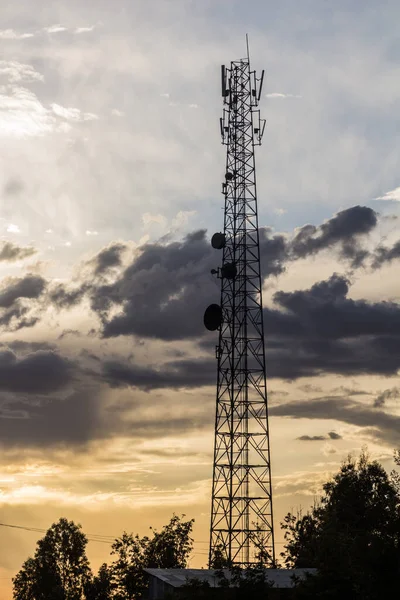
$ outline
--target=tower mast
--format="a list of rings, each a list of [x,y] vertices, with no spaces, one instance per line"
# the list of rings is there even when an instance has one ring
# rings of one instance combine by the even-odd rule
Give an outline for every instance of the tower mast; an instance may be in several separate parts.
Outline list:
[[[221,280],[221,305],[211,304],[205,312],[204,321],[207,330],[220,330],[217,350],[217,388],[209,563],[214,565],[218,557],[230,565],[247,566],[258,562],[261,549],[267,564],[275,561],[270,458],[261,275],[254,148],[261,144],[265,125],[257,108],[261,96],[264,72],[259,79],[251,69],[247,42],[247,57],[230,63],[230,67],[221,66],[223,113],[220,123],[222,142],[227,147],[225,179],[221,187],[225,198],[224,231],[213,236],[211,246],[222,251],[222,266],[214,271]]]

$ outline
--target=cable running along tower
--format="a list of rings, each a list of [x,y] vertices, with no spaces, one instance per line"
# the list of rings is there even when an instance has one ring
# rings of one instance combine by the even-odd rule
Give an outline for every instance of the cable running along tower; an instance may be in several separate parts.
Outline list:
[[[222,252],[222,266],[211,271],[221,280],[221,304],[211,304],[204,313],[204,322],[207,329],[219,331],[219,340],[216,348],[217,368],[217,390],[209,562],[211,566],[218,557],[226,560],[231,565],[246,566],[256,563],[261,547],[269,565],[275,560],[274,544],[269,439],[261,278],[254,147],[261,144],[265,126],[257,108],[261,96],[264,72],[257,78],[255,71],[251,71],[247,45],[247,58],[231,62],[230,68],[221,67],[223,115],[220,121],[222,143],[227,146],[225,181],[221,184],[225,202],[223,233],[216,233],[212,238],[212,246]]]

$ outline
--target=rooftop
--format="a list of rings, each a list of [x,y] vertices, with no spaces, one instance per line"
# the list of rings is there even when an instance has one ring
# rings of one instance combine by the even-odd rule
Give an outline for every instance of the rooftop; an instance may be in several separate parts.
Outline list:
[[[218,587],[218,582],[217,571],[212,569],[164,569],[148,568],[144,570],[152,576],[157,578],[175,588],[183,586],[191,579],[197,579],[201,581],[208,581],[210,587]],[[305,578],[306,573],[312,574],[316,573],[316,569],[266,569],[267,579],[269,582],[273,583],[275,588],[290,588],[294,586],[293,576],[303,579]],[[226,579],[231,579],[231,573],[229,569],[222,569]]]

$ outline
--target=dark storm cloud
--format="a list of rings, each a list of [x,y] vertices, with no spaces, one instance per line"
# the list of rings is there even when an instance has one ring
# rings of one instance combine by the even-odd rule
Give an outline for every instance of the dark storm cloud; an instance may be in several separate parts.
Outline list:
[[[0,390],[10,392],[20,392],[30,394],[35,394],[39,393],[44,394],[58,390],[68,384],[71,380],[71,367],[70,363],[55,352],[42,350],[32,353],[21,358],[18,358],[15,353],[8,349],[2,349],[0,352]]]
[[[349,375],[366,374],[395,375],[400,367],[400,306],[394,303],[386,302],[370,303],[364,300],[354,300],[348,297],[349,281],[342,276],[334,275],[329,279],[315,284],[310,289],[291,292],[277,292],[273,298],[279,309],[265,309],[264,314],[267,351],[267,368],[269,376],[290,379],[321,374],[329,372]]]
[[[65,397],[58,397],[54,394],[48,398],[38,396],[26,397],[22,395],[16,398],[1,403],[0,412],[0,445],[4,447],[20,446],[25,447],[43,447],[80,445],[105,435],[110,435],[114,432],[112,419],[108,421],[108,428],[101,416],[101,390],[84,386]]]
[[[334,440],[343,439],[341,435],[333,431],[329,432],[328,431],[328,435],[330,439]]]
[[[395,376],[400,368],[400,305],[389,302],[370,303],[364,300],[353,300],[348,297],[350,282],[345,278],[334,274],[329,280],[316,283],[309,289],[291,292],[278,292],[273,296],[277,308],[264,308],[264,314],[267,372],[269,378],[280,378],[290,380],[330,373],[349,375],[372,374],[390,376]],[[199,342],[200,348],[211,355],[217,340],[216,335],[210,334]],[[366,395],[367,392],[342,388],[337,390],[343,395]],[[319,390],[302,386],[302,390],[308,393]],[[195,360],[191,368],[195,369]]]
[[[16,245],[11,242],[4,242],[0,247],[0,261],[14,262],[31,256],[37,252],[36,248],[30,247],[21,247]]]
[[[108,271],[109,269],[121,266],[122,262],[121,258],[123,253],[127,248],[124,244],[119,243],[115,243],[100,251],[92,261],[91,261],[95,267],[94,271],[96,275],[102,274]]]
[[[341,256],[349,261],[354,268],[360,266],[368,255],[367,251],[360,246],[360,237],[369,234],[377,225],[377,213],[370,208],[361,206],[355,206],[338,213],[320,226],[306,225],[298,230],[290,243],[290,254],[293,259],[304,258],[337,245]]]
[[[71,288],[67,287],[62,284],[58,284],[50,290],[48,297],[50,301],[53,305],[59,309],[66,309],[71,308],[79,304],[82,300],[90,287],[86,283],[76,288]]]
[[[222,253],[213,249],[204,229],[188,234],[181,242],[167,240],[144,245],[128,267],[124,269],[114,282],[102,285],[87,284],[92,308],[101,318],[104,337],[115,337],[121,335],[134,335],[172,340],[196,337],[204,333],[202,318],[206,305],[219,300],[219,279],[210,275],[210,270],[220,267]],[[376,226],[377,220],[376,214],[371,208],[356,206],[339,213],[318,227],[307,225],[296,232],[292,239],[282,234],[273,234],[269,228],[260,228],[260,255],[263,278],[277,276],[282,273],[289,262],[312,255],[336,246],[341,256],[355,266],[361,263],[366,255],[360,246],[360,237],[367,234]],[[94,260],[95,271],[99,274],[114,266],[119,267],[124,246],[114,244],[100,252]],[[339,278],[328,285],[342,288],[342,294],[346,295],[347,283]],[[56,301],[68,307],[69,298],[65,301],[60,287],[61,302],[56,296]],[[281,322],[290,328],[294,325],[282,316]],[[80,301],[79,291],[70,304]]]
[[[391,247],[379,246],[375,251],[373,260],[372,267],[376,269],[381,267],[385,263],[390,263],[394,260],[400,258],[400,240]]]
[[[280,234],[272,235],[272,231],[267,227],[259,229],[260,257],[261,272],[264,278],[271,276],[277,276],[284,272],[285,268],[285,264],[288,260],[288,247],[287,238]]]
[[[19,279],[12,279],[9,284],[9,285],[0,290],[0,308],[10,308],[19,298],[35,299],[39,298],[45,289],[46,285],[46,281],[42,277],[34,275],[27,275],[23,278]]]
[[[92,308],[102,317],[104,337],[135,334],[139,336],[159,338],[167,340],[188,338],[200,335],[203,331],[202,317],[208,300],[215,301],[219,295],[218,284],[209,273],[212,267],[218,266],[218,257],[206,238],[205,230],[189,234],[182,242],[173,242],[166,245],[158,244],[149,244],[141,248],[141,252],[114,283],[100,286],[92,290],[91,299]],[[110,309],[115,305],[122,307],[122,312],[116,316],[109,316]]]
[[[376,439],[393,446],[398,446],[400,443],[400,417],[398,416],[375,410],[360,403],[355,402],[346,398],[345,397],[326,397],[297,402],[293,402],[270,407],[269,412],[271,416],[289,417],[296,419],[306,418],[309,419],[321,419],[334,420],[357,426],[366,428],[365,431]]]
[[[7,331],[16,331],[26,327],[32,327],[38,322],[39,318],[37,312],[39,309],[39,303],[46,288],[46,281],[40,276],[29,274],[22,278],[12,278],[4,280],[2,289],[0,289],[0,328]]]
[[[327,439],[324,435],[316,436],[303,435],[295,439],[302,441],[323,441]]]
[[[398,400],[400,397],[400,388],[396,387],[385,390],[376,397],[374,401],[374,407],[380,407],[384,406],[387,400]]]
[[[128,386],[148,391],[155,389],[167,388],[172,389],[194,388],[206,385],[216,381],[216,362],[208,359],[198,359],[194,369],[194,361],[188,360],[180,360],[168,362],[156,369],[115,360],[111,361],[106,361],[103,366],[103,377],[111,387],[124,387]]]

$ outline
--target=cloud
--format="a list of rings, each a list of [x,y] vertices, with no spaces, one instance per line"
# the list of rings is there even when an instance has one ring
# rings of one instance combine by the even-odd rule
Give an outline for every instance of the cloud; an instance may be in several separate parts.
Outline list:
[[[296,419],[319,419],[334,420],[364,428],[366,433],[380,442],[394,446],[398,446],[400,442],[400,417],[381,411],[377,411],[372,408],[344,397],[336,396],[332,397],[327,397],[315,398],[311,400],[292,402],[275,406],[269,407],[269,414],[273,416],[288,417]]]
[[[123,361],[113,360],[105,361],[103,365],[103,376],[105,381],[112,387],[132,387],[147,391],[164,388],[175,389],[186,389],[200,387],[205,385],[209,385],[211,380],[215,378],[216,374],[215,367],[215,361],[211,361],[207,359],[198,359],[197,364],[199,368],[192,370],[192,361],[183,359],[184,360],[171,361],[164,364],[156,369],[140,365],[129,364]]]
[[[127,246],[121,243],[113,243],[113,244],[101,250],[90,262],[95,268],[95,274],[98,275],[102,274],[106,272],[110,269],[117,268],[122,266],[122,257],[123,253],[127,250]]]
[[[8,224],[6,230],[9,233],[17,233],[17,234],[21,232],[21,231],[18,225],[12,224]]]
[[[11,350],[0,350],[0,390],[10,392],[30,394],[46,394],[56,391],[65,386],[71,381],[71,371],[69,362],[56,353],[47,351],[38,351],[19,359]]]
[[[12,278],[5,281],[9,284],[0,289],[0,308],[8,308],[18,300],[22,298],[31,299],[37,299],[44,291],[46,286],[46,282],[42,277],[34,275],[28,275],[23,278]]]
[[[39,301],[46,287],[46,282],[42,277],[35,275],[29,274],[22,278],[11,278],[3,280],[3,287],[0,291],[0,326],[5,330],[12,331],[16,331],[25,327],[33,327],[38,321],[38,316],[35,312],[40,310]]]
[[[91,113],[86,113],[77,108],[67,108],[57,104],[53,103],[51,107],[54,113],[58,116],[68,121],[73,121],[78,122],[95,120],[99,119],[98,115]]]
[[[64,387],[70,383],[71,375],[68,363],[55,353],[53,356],[29,357],[30,367],[39,369],[31,374],[34,385],[36,383],[41,395],[33,394],[31,390],[25,390],[25,397],[21,392],[7,402],[3,402],[0,411],[0,446],[5,447],[42,447],[48,449],[53,446],[68,447],[86,444],[93,439],[100,438],[115,432],[113,421],[108,414],[108,424],[104,412],[103,392],[96,387],[81,385],[78,389],[68,393],[56,394],[57,390],[62,391]],[[30,369],[27,375],[31,375]]]
[[[96,25],[91,25],[93,26],[79,27],[77,28],[73,31],[77,34],[79,34],[91,32],[94,30],[95,26]]]
[[[46,33],[52,34],[59,33],[67,31],[67,28],[59,24],[56,24],[43,28],[43,31],[48,32]]]
[[[394,260],[400,258],[400,241],[397,241],[392,247],[388,247],[380,245],[375,250],[372,263],[372,268],[375,269],[379,268],[385,263],[390,263]]]
[[[376,407],[380,408],[380,407],[384,406],[387,400],[396,400],[400,398],[400,388],[396,387],[388,389],[387,389],[382,392],[375,398],[373,406]]]
[[[17,40],[26,39],[34,37],[34,35],[35,34],[26,32],[27,33],[20,33],[16,31],[13,29],[9,29],[5,30],[1,30],[0,33],[0,39],[9,40]]]
[[[120,245],[113,245],[101,251],[93,263],[96,275],[109,265],[120,269],[113,274],[114,280],[108,283],[82,282],[92,309],[100,317],[104,337],[108,338],[123,335],[130,335],[167,340],[193,338],[204,335],[202,316],[207,305],[219,299],[219,282],[209,274],[220,264],[220,254],[212,248],[204,229],[188,234],[182,241],[172,241],[166,237],[157,242],[147,243],[137,249],[131,262],[121,271]],[[286,293],[278,291],[273,297],[276,308],[266,308],[264,312],[268,333],[269,372],[271,376],[290,378],[316,374],[325,369],[331,372],[361,371],[367,350],[377,354],[378,335],[389,335],[389,319],[400,315],[397,305],[388,303],[371,304],[365,301],[353,301],[348,296],[350,281],[338,274],[326,281],[317,283],[309,290]],[[330,248],[337,248],[341,258],[348,260],[353,266],[362,263],[367,253],[360,245],[360,239],[376,228],[377,218],[373,209],[357,206],[338,213],[318,227],[309,225],[297,230],[292,237],[282,234],[274,234],[269,227],[259,230],[261,268],[264,279],[282,274],[289,263]],[[142,218],[146,224],[166,222],[166,218],[159,214],[145,213]],[[363,346],[357,366],[349,358],[358,352],[359,336],[364,336]],[[191,212],[180,212],[174,224],[185,223]],[[397,370],[397,363],[392,359],[386,364],[391,373]],[[379,371],[385,368],[383,361],[379,361]],[[366,361],[365,370],[371,365]]]
[[[368,255],[367,251],[361,247],[359,238],[370,233],[377,225],[377,214],[371,208],[360,206],[356,206],[339,212],[333,217],[318,227],[311,225],[306,225],[297,230],[290,244],[290,254],[296,259],[313,255],[322,250],[328,249],[336,245],[339,245],[340,256],[350,261],[353,267],[359,267]]]
[[[376,200],[387,201],[400,201],[400,187],[398,187],[388,192],[382,196],[376,198]]]
[[[5,77],[10,84],[14,84],[23,82],[26,83],[30,83],[38,81],[44,81],[44,76],[30,65],[15,61],[10,61],[0,60],[0,77]]]
[[[86,121],[98,120],[98,115],[90,112],[83,112],[76,108],[67,108],[55,103],[51,104],[50,108],[45,106],[34,92],[27,87],[29,83],[44,82],[44,76],[29,65],[15,61],[1,61],[0,62],[0,80],[5,77],[7,84],[0,86],[0,135],[23,137],[30,136],[42,136],[53,132],[65,133],[71,130],[71,123],[82,123]]]
[[[112,284],[98,286],[91,291],[91,307],[102,319],[104,337],[133,334],[163,339],[182,339],[203,334],[202,315],[207,302],[207,295],[215,296],[216,287],[209,273],[214,263],[213,252],[203,229],[189,235],[181,242],[147,244],[140,249],[134,260]],[[113,315],[112,310],[116,305],[122,309],[118,315]]]
[[[11,242],[4,242],[0,247],[0,262],[3,261],[13,262],[17,261],[22,260],[35,254],[38,251],[32,247],[22,247],[18,246]]]
[[[397,353],[400,349],[400,306],[394,303],[386,302],[370,303],[364,300],[353,300],[348,297],[350,283],[346,278],[334,274],[330,279],[315,284],[308,290],[289,292],[276,292],[273,298],[280,310],[265,308],[264,313],[264,321],[268,335],[266,340],[269,375],[292,379],[304,376],[313,376],[329,372],[351,375],[364,374],[396,375],[400,366]]]
[[[66,286],[62,284],[56,284],[51,287],[48,296],[48,298],[53,305],[59,309],[68,309],[77,305],[81,302],[88,290],[88,285],[80,285],[79,287],[71,288]]]
[[[270,93],[265,94],[265,97],[268,98],[302,98],[302,96],[300,95],[289,94],[285,93],[274,92]]]
[[[327,439],[324,435],[316,436],[303,435],[295,439],[302,441],[322,441]]]
[[[333,440],[343,439],[341,438],[343,437],[339,434],[333,431],[332,431],[328,433],[329,438]]]

